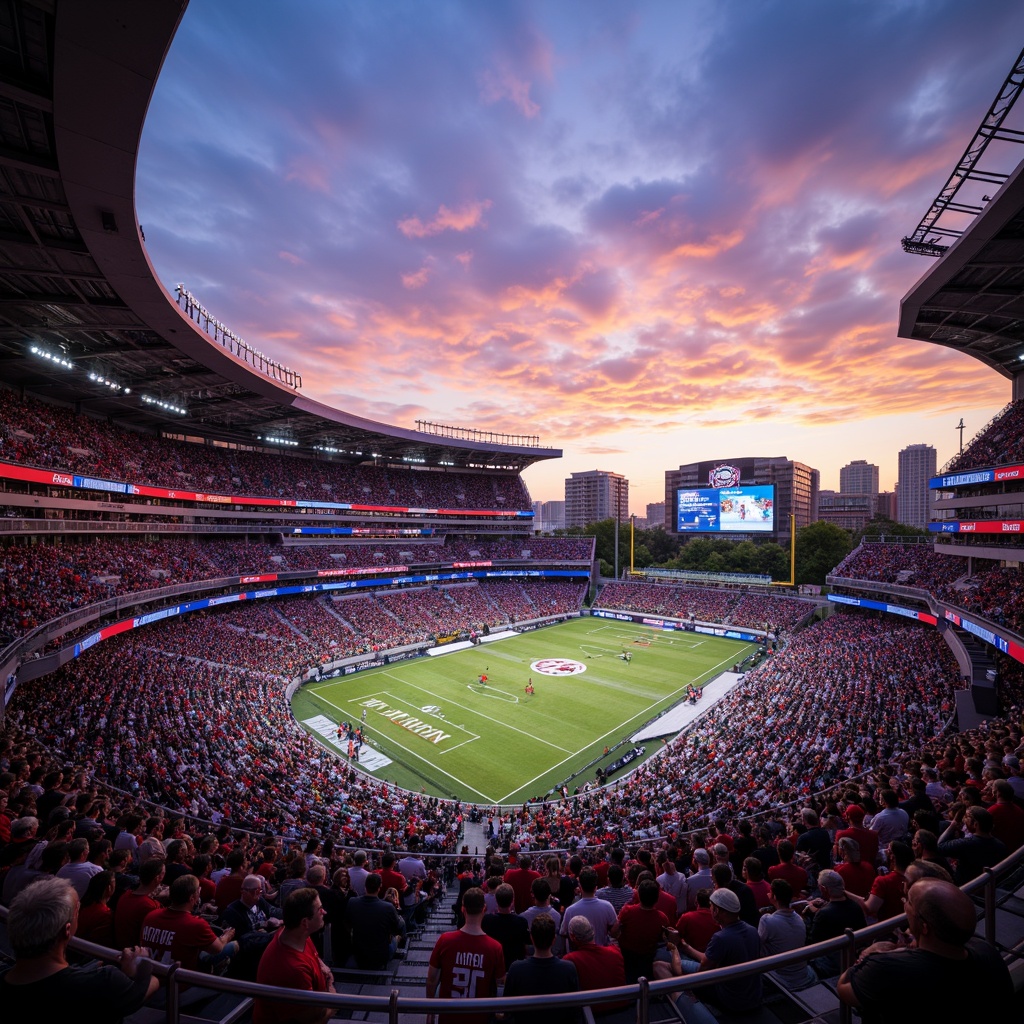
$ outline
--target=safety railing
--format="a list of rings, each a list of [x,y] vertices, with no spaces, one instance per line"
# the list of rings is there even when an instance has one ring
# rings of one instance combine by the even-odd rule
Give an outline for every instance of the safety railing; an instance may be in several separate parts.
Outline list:
[[[859,949],[890,934],[895,928],[907,926],[904,914],[811,946],[738,965],[660,981],[641,978],[637,984],[557,995],[451,999],[430,998],[422,997],[401,995],[396,986],[386,995],[364,995],[344,993],[316,993],[256,984],[183,969],[178,965],[154,964],[154,974],[160,977],[168,1024],[179,1024],[184,1015],[181,996],[185,987],[235,995],[244,999],[264,999],[326,1009],[386,1013],[389,1024],[398,1024],[404,1015],[483,1013],[512,1013],[540,1009],[598,1007],[629,1001],[635,1004],[637,1024],[649,1024],[652,1000],[692,991],[699,999],[701,987],[769,972],[835,953],[840,954],[840,974],[854,964]],[[1024,921],[1011,904],[1009,891],[1000,896],[999,883],[1012,879],[1014,887],[1020,885],[1024,855],[1022,848],[962,888],[981,903],[980,921],[984,938],[994,945],[998,921],[1013,923],[1015,938],[1009,955],[1024,958]],[[105,962],[116,963],[120,952],[77,939],[71,940],[70,949]],[[838,1024],[852,1024],[852,1008],[837,999]],[[220,1020],[224,1024],[237,1017],[237,1007]],[[0,906],[0,919],[6,921],[7,909]]]

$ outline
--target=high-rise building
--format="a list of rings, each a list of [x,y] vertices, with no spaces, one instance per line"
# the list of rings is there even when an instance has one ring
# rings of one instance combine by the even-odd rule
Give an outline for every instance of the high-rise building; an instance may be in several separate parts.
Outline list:
[[[556,501],[534,502],[535,519],[534,529],[546,534],[565,528],[565,500],[554,500]]]
[[[895,522],[897,515],[897,495],[895,490],[891,492],[879,492],[876,502],[876,516],[885,518]]]
[[[818,517],[819,521],[829,522],[847,530],[854,531],[863,530],[873,517],[875,501],[869,493],[849,493],[821,490],[819,494]]]
[[[914,444],[899,451],[898,460],[897,521],[903,524],[925,529],[931,519],[934,496],[929,487],[929,480],[937,473],[937,454],[935,448],[926,444]]]
[[[790,537],[790,514],[794,515],[797,529],[817,520],[820,474],[818,470],[783,457],[745,457],[700,462],[680,466],[678,470],[666,471],[666,505],[671,511],[669,517],[670,529],[677,531],[679,525],[676,519],[679,490],[716,489],[727,487],[775,487],[770,531],[762,529],[751,515],[749,531],[735,522],[722,527],[723,532],[760,534],[767,533],[779,539]],[[713,526],[710,531],[698,528],[697,532],[718,532]],[[691,527],[682,532],[693,532]]]
[[[655,503],[648,503],[646,507],[647,528],[655,528],[660,525],[664,527],[666,525],[665,512],[666,506],[665,502],[659,502]]]
[[[618,518],[622,523],[629,519],[629,482],[623,475],[607,471],[595,470],[575,473],[565,480],[565,528],[585,525],[610,518]]]
[[[840,494],[868,494],[876,497],[879,492],[879,468],[865,460],[855,460],[840,469]]]

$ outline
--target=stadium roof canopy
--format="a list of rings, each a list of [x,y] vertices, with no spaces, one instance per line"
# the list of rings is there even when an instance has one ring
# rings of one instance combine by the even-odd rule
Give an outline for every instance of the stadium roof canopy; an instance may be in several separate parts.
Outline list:
[[[1013,397],[1024,399],[1024,163],[1018,160],[1024,132],[1006,122],[1024,88],[1024,53],[1022,49],[961,159],[912,236],[902,239],[906,251],[940,258],[901,301],[898,336],[939,344],[972,355],[1013,381]],[[1008,151],[1012,153],[1011,174],[999,166]],[[955,225],[966,217],[974,218],[962,229]],[[956,240],[947,247],[944,242],[948,237]]]
[[[192,321],[158,281],[147,254],[135,210],[135,168],[144,119],[160,68],[188,0],[0,0],[0,374],[6,383],[138,430],[159,430],[241,444],[297,443],[299,450],[319,447],[356,463],[371,460],[519,470],[538,460],[561,457],[560,450],[540,447],[537,439],[470,430],[426,431],[399,428],[358,417],[302,396],[291,374]]]
[[[1014,381],[1014,398],[1023,397],[1018,391],[1024,378],[1024,166],[1022,162],[970,226],[901,301],[898,335],[945,346],[970,354]]]

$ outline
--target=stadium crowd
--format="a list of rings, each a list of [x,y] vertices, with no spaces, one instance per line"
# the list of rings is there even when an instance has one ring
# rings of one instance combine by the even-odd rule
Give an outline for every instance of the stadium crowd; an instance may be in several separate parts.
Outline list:
[[[972,439],[964,450],[956,455],[946,466],[945,472],[949,473],[969,469],[1003,465],[1024,460],[1024,401],[1016,401],[1007,406],[1002,413]]]
[[[330,571],[337,568],[407,566],[477,560],[546,558],[557,561],[588,560],[594,541],[589,538],[547,538],[540,545],[532,540],[525,556],[521,541],[465,542],[410,547],[409,543],[287,546],[239,540],[117,539],[102,537],[79,543],[8,544],[0,547],[0,636],[16,637],[65,612],[112,597],[177,584],[235,576],[298,571]]]
[[[726,964],[717,934],[744,919],[753,937],[746,960],[791,949],[903,913],[905,893],[923,877],[962,883],[1024,844],[1021,711],[957,736],[944,734],[955,671],[921,628],[841,614],[792,638],[789,646],[654,761],[596,804],[597,796],[526,806],[504,821],[494,808],[492,829],[504,845],[447,868],[429,854],[458,848],[462,806],[400,792],[360,777],[300,732],[288,715],[279,686],[242,671],[216,670],[187,658],[157,657],[128,639],[63,670],[59,685],[33,686],[31,702],[17,695],[0,742],[0,856],[4,902],[18,910],[42,878],[66,879],[82,899],[79,932],[120,947],[156,937],[150,928],[191,893],[222,934],[203,932],[202,949],[175,938],[170,955],[193,968],[222,966],[233,977],[270,980],[268,950],[280,927],[295,927],[297,894],[316,890],[331,925],[330,938],[313,936],[318,954],[337,966],[384,969],[416,917],[440,895],[442,880],[458,881],[460,923],[500,940],[495,971],[529,977],[527,940],[573,964],[581,988]],[[793,989],[837,976],[837,963],[823,957],[784,976]],[[567,840],[576,853],[532,862],[529,855],[553,839]],[[365,857],[357,845],[411,847],[412,855]],[[500,908],[525,918],[515,940]],[[993,967],[991,985],[1005,996],[1008,980]],[[376,897],[394,885],[393,913]],[[130,784],[128,795],[103,788],[106,781]],[[441,971],[448,938],[430,957]],[[856,978],[842,977],[838,991],[858,991]],[[260,839],[230,827],[244,823],[256,826]],[[602,958],[602,971],[587,973],[592,958]],[[551,917],[551,937],[536,921]],[[641,927],[649,914],[658,934]]]
[[[284,454],[224,449],[128,431],[67,409],[15,394],[9,389],[0,387],[0,460],[119,481],[222,494],[333,501],[387,506],[522,510],[531,508],[529,496],[519,474],[498,475],[387,469],[373,466],[350,466],[325,460],[317,461]]]
[[[690,619],[769,630],[790,629],[814,610],[813,603],[795,598],[749,593],[738,590],[671,584],[659,584],[628,582],[615,582],[604,585],[596,604],[605,608],[665,616],[686,620]]]

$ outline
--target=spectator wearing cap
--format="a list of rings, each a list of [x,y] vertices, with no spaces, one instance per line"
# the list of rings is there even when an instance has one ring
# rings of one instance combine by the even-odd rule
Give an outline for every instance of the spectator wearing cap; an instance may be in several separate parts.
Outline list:
[[[687,906],[688,910],[694,910],[697,904],[696,899],[698,891],[703,888],[711,889],[713,885],[710,867],[710,857],[707,850],[703,848],[696,848],[693,853],[692,860],[692,872],[687,879],[686,894]]]
[[[599,945],[594,942],[594,930],[588,919],[578,915],[570,923],[568,934],[570,950],[562,959],[576,966],[580,991],[621,986],[626,984],[625,966],[622,951],[615,945]],[[628,1003],[595,1009],[595,1016],[612,1012]]]
[[[819,873],[818,881],[821,897],[810,902],[804,913],[812,918],[809,936],[810,943],[815,944],[844,934],[847,929],[855,930],[866,927],[865,915],[859,904],[847,896],[842,876],[836,871],[829,869]],[[825,978],[837,975],[840,969],[840,955],[838,951],[829,955],[817,958],[811,963],[818,977]]]
[[[858,804],[850,804],[845,808],[844,815],[849,827],[836,831],[836,840],[847,838],[854,839],[859,845],[862,859],[873,865],[878,864],[879,835],[876,831],[862,827],[866,811]]]
[[[751,962],[760,956],[760,941],[756,929],[740,919],[740,899],[731,889],[719,888],[710,894],[712,916],[721,928],[711,938],[705,951],[698,950],[683,941],[678,952],[700,963],[700,972]],[[762,981],[760,974],[719,983],[700,989],[702,1002],[692,1001],[688,995],[682,995],[681,1011],[688,1024],[702,1024],[714,1022],[716,1018],[703,1003],[710,1003],[729,1014],[743,1014],[760,1009],[762,997]],[[673,955],[673,967],[678,959]]]

